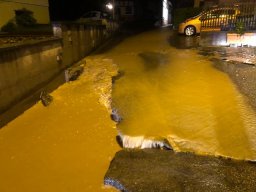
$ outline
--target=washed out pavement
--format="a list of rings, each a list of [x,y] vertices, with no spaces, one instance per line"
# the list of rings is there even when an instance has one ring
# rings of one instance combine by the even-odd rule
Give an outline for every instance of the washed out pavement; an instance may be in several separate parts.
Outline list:
[[[254,191],[256,184],[254,180],[255,176],[255,166],[254,162],[236,161],[210,156],[202,156],[191,153],[177,153],[170,151],[152,149],[142,150],[120,150],[115,138],[118,133],[115,123],[110,119],[111,107],[112,77],[116,75],[118,70],[114,60],[104,56],[100,55],[86,58],[84,74],[76,81],[65,84],[52,93],[53,101],[48,107],[44,107],[40,102],[0,130],[0,191],[6,192],[27,191],[94,191],[113,191],[102,185],[105,174],[105,184],[113,186],[125,191],[208,191]],[[129,59],[137,55],[136,53],[125,53],[125,47],[121,47],[120,52],[114,57],[128,63]],[[157,68],[157,63],[146,68],[150,78],[154,71],[149,69]],[[148,46],[140,56],[145,60],[148,53],[152,53]],[[167,53],[160,41],[153,50],[163,49],[162,53]],[[136,49],[141,48],[135,38],[132,42],[137,45]],[[142,38],[145,44],[151,42]],[[118,57],[123,52],[124,58]],[[173,53],[177,51],[172,48]],[[186,51],[187,55],[192,53]]]

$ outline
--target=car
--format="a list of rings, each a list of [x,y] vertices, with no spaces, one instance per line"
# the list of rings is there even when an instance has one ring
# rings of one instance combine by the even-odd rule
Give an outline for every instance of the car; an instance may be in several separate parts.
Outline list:
[[[178,32],[181,34],[185,34],[187,36],[192,36],[200,33],[201,31],[201,24],[203,20],[203,22],[216,23],[220,23],[223,25],[229,21],[227,20],[234,19],[235,19],[236,16],[240,14],[238,7],[234,7],[230,8],[214,8],[210,10],[206,11],[205,11],[194,17],[190,18],[179,24]],[[221,28],[220,27],[216,25],[217,27],[216,31],[217,30]]]
[[[82,15],[78,20],[78,21],[83,22],[85,22],[95,20],[108,19],[108,14],[106,13],[104,13],[100,11],[91,11],[89,12],[88,12]]]

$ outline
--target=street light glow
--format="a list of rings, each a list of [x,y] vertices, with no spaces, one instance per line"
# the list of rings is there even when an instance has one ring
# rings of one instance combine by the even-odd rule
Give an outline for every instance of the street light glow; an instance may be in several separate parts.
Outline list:
[[[168,16],[169,12],[168,7],[168,1],[167,0],[163,0],[163,8],[162,15],[163,21],[163,25],[167,25],[168,23]]]
[[[106,7],[110,10],[114,9],[113,8],[113,4],[109,3],[105,5],[107,6]]]

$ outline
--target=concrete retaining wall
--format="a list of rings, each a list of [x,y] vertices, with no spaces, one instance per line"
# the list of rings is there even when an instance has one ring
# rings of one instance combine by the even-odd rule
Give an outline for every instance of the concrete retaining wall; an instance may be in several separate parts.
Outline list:
[[[54,33],[55,37],[46,40],[29,43],[25,43],[18,45],[8,47],[0,48],[0,114],[2,114],[10,108],[24,99],[35,91],[39,89],[52,80],[57,75],[61,73],[65,69],[80,60],[105,41],[117,30],[116,26],[109,28],[99,24],[87,25],[89,24],[67,23],[54,23]]]
[[[54,39],[41,42],[35,42],[31,44],[26,44],[20,45],[16,47],[8,47],[0,49],[0,113],[2,113],[10,107],[21,100],[40,86],[48,81],[61,70],[65,67],[65,66],[57,62],[57,56],[62,48],[62,44],[60,39]]]
[[[241,35],[235,33],[224,31],[202,31],[200,35],[200,46],[208,47],[209,46],[256,46],[255,39],[256,41],[256,33],[255,31],[251,31]]]
[[[214,31],[210,31],[208,32],[201,32],[200,35],[200,40],[199,45],[204,47],[213,46],[227,46],[227,32],[223,32],[217,31],[219,32]]]

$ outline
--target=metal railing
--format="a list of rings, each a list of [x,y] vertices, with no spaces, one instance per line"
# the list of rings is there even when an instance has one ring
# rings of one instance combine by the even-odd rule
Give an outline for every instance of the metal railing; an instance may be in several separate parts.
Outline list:
[[[241,0],[235,4],[229,5],[220,5],[217,7],[212,8],[207,10],[202,14],[201,21],[201,31],[235,31],[238,27],[243,28],[244,31],[255,30],[256,30],[256,0]]]

